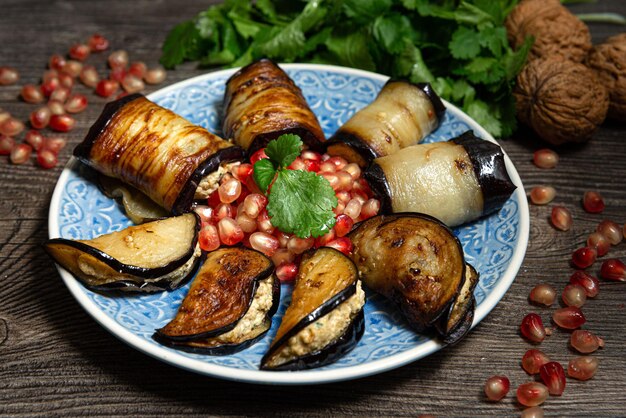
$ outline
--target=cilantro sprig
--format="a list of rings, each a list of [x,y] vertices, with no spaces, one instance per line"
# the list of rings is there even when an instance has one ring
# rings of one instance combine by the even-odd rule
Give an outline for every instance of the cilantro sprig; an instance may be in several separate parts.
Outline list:
[[[274,140],[270,141],[265,149],[265,153],[268,157],[255,162],[253,173],[254,180],[262,191],[267,192],[268,198],[267,210],[273,225],[281,231],[294,234],[301,238],[318,237],[325,234],[331,230],[335,223],[334,209],[338,203],[335,193],[327,180],[313,172],[298,170],[291,170],[286,168],[299,156],[303,145],[299,135],[285,134]]]

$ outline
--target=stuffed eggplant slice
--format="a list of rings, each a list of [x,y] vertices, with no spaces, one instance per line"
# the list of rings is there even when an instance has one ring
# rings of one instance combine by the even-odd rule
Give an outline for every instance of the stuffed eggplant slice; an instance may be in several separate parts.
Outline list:
[[[433,216],[452,227],[471,221],[498,211],[512,194],[516,187],[510,179],[506,169],[503,151],[497,144],[478,138],[470,130],[449,141],[415,145],[405,148],[395,154],[375,159],[371,166],[364,172],[364,176],[381,202],[382,213],[418,212]]]
[[[271,327],[271,319],[278,307],[280,296],[280,288],[279,281],[273,273],[274,266],[270,259],[257,251],[243,247],[229,247],[210,252],[194,280],[175,317],[166,325],[154,333],[154,339],[162,344],[187,351],[213,355],[230,354],[244,349],[260,339]]]
[[[365,285],[389,299],[397,305],[410,325],[419,332],[437,329],[446,342],[456,342],[469,330],[469,326],[460,330],[467,316],[473,315],[473,289],[479,277],[473,268],[465,263],[463,251],[460,242],[449,228],[433,217],[415,213],[390,215],[378,215],[363,222],[349,235],[354,247],[352,258]]]
[[[351,162],[357,163],[361,168],[365,167],[375,158],[393,154],[401,149],[418,143],[438,127],[439,123],[445,112],[445,107],[441,100],[428,83],[413,84],[407,81],[397,80],[390,80],[383,87],[374,101],[364,108],[354,114],[348,121],[343,124],[327,143],[327,154],[340,156]]]
[[[221,176],[227,172],[231,164],[242,159],[244,155],[243,150],[168,110],[150,101],[140,94],[133,94],[107,104],[99,118],[90,129],[84,141],[74,149],[74,155],[84,163],[105,175],[119,179],[138,189],[169,212],[176,214],[184,213],[190,209],[195,199],[205,198],[218,187]]]
[[[60,265],[89,287],[98,290],[116,289],[134,291],[147,291],[170,290],[179,286],[195,272],[200,261],[201,252],[197,243],[200,226],[200,218],[192,212],[184,215],[146,223],[138,226],[131,226],[121,231],[106,234],[90,240],[73,240],[61,238],[52,239],[46,242],[44,247],[48,254]]]
[[[284,71],[269,59],[261,59],[239,70],[227,80],[224,102],[223,132],[226,138],[230,138],[238,145],[245,149],[250,155],[267,144],[271,140],[288,133],[297,134],[309,148],[319,150],[325,138],[316,116],[309,107],[300,89]]]
[[[302,259],[292,295],[292,300],[283,317],[279,328],[268,351],[261,361],[261,369],[270,370],[298,370],[319,367],[335,361],[354,348],[364,333],[364,322],[363,309],[365,298],[355,265],[350,259],[337,250],[326,247],[305,254]]]

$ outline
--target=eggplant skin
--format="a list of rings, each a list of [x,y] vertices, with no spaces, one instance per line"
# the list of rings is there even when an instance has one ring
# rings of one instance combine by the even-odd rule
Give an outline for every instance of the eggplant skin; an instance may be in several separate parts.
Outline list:
[[[74,149],[74,154],[79,160],[102,174],[119,179],[141,191],[172,214],[179,214],[188,211],[193,203],[194,194],[202,177],[218,169],[221,164],[242,159],[245,153],[239,148],[168,110],[150,101],[140,94],[134,94],[107,104],[102,113],[90,129],[83,142]]]
[[[453,345],[466,335],[472,324],[475,305],[474,290],[479,281],[480,275],[472,265],[466,263],[466,272],[464,281],[455,299],[451,305],[448,316],[443,316],[435,325],[436,329],[445,344]]]
[[[269,59],[262,59],[242,68],[227,80],[224,101],[223,130],[225,137],[233,139],[235,143],[245,149],[250,155],[267,144],[271,140],[288,133],[298,135],[310,149],[320,150],[325,139],[323,132],[315,115],[310,109],[300,89],[281,68]]]

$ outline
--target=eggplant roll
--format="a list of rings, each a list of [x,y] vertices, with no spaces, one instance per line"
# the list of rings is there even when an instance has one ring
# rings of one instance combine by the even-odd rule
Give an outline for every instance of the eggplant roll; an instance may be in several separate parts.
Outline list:
[[[138,224],[164,218],[168,215],[167,211],[145,195],[140,191],[118,179],[102,175],[99,175],[98,182],[100,188],[107,197],[118,200],[121,204],[127,216],[133,223]]]
[[[374,158],[393,154],[401,149],[421,142],[428,134],[436,129],[445,112],[445,107],[441,100],[428,83],[413,84],[407,81],[397,80],[390,80],[384,86],[374,101],[364,108],[354,114],[327,142],[327,152],[331,155],[340,156],[363,167],[367,166]]]
[[[239,70],[227,80],[224,101],[223,132],[226,138],[230,138],[238,145],[247,150],[249,155],[262,148],[270,141],[285,133],[297,134],[309,148],[319,150],[325,138],[316,116],[310,109],[301,91],[284,71],[269,59],[261,59]]]
[[[280,288],[279,281],[274,274],[274,266],[270,259],[259,252],[243,247],[229,247],[210,252],[195,278],[175,317],[166,325],[154,333],[154,339],[165,345],[188,351],[214,355],[230,354],[242,350],[260,339],[271,327],[271,319],[277,310],[280,297]]]
[[[476,301],[473,292],[479,280],[479,275],[475,268],[470,264],[466,264],[465,277],[460,290],[450,307],[449,315],[443,317],[435,324],[435,328],[442,337],[444,343],[449,344],[454,344],[464,337],[470,329],[473,322]]]
[[[199,217],[192,213],[129,227],[121,231],[106,234],[90,240],[72,240],[60,238],[51,239],[43,245],[48,254],[60,265],[89,287],[98,290],[107,290],[111,289],[148,291],[169,290],[176,288],[195,273],[201,257],[201,251],[197,242],[201,223]]]
[[[468,131],[449,141],[415,145],[405,148],[392,155],[378,158],[364,171],[364,176],[381,202],[382,213],[418,212],[434,216],[449,226],[456,226],[496,212],[501,208],[516,188],[506,170],[503,151],[497,144],[475,137],[472,131]]]
[[[261,361],[261,369],[270,370],[298,370],[319,367],[335,361],[351,350],[357,344],[364,332],[364,324],[363,307],[365,303],[365,297],[354,263],[339,251],[328,247],[324,247],[304,254],[302,259],[292,295],[291,302],[284,315],[279,328],[268,351]]]
[[[74,155],[84,163],[92,167],[102,174],[119,179],[138,189],[168,211],[178,215],[191,209],[194,199],[205,198],[218,187],[220,178],[227,170],[230,163],[241,160],[244,156],[243,150],[168,110],[150,101],[140,94],[133,94],[107,104],[99,118],[90,129],[84,141],[74,149]]]

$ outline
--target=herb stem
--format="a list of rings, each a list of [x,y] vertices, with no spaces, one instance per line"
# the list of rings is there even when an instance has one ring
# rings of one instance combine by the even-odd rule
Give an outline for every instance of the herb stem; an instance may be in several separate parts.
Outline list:
[[[576,16],[580,19],[585,22],[606,23],[620,25],[626,25],[626,17],[620,14],[616,13],[588,13],[586,14],[577,14]]]

